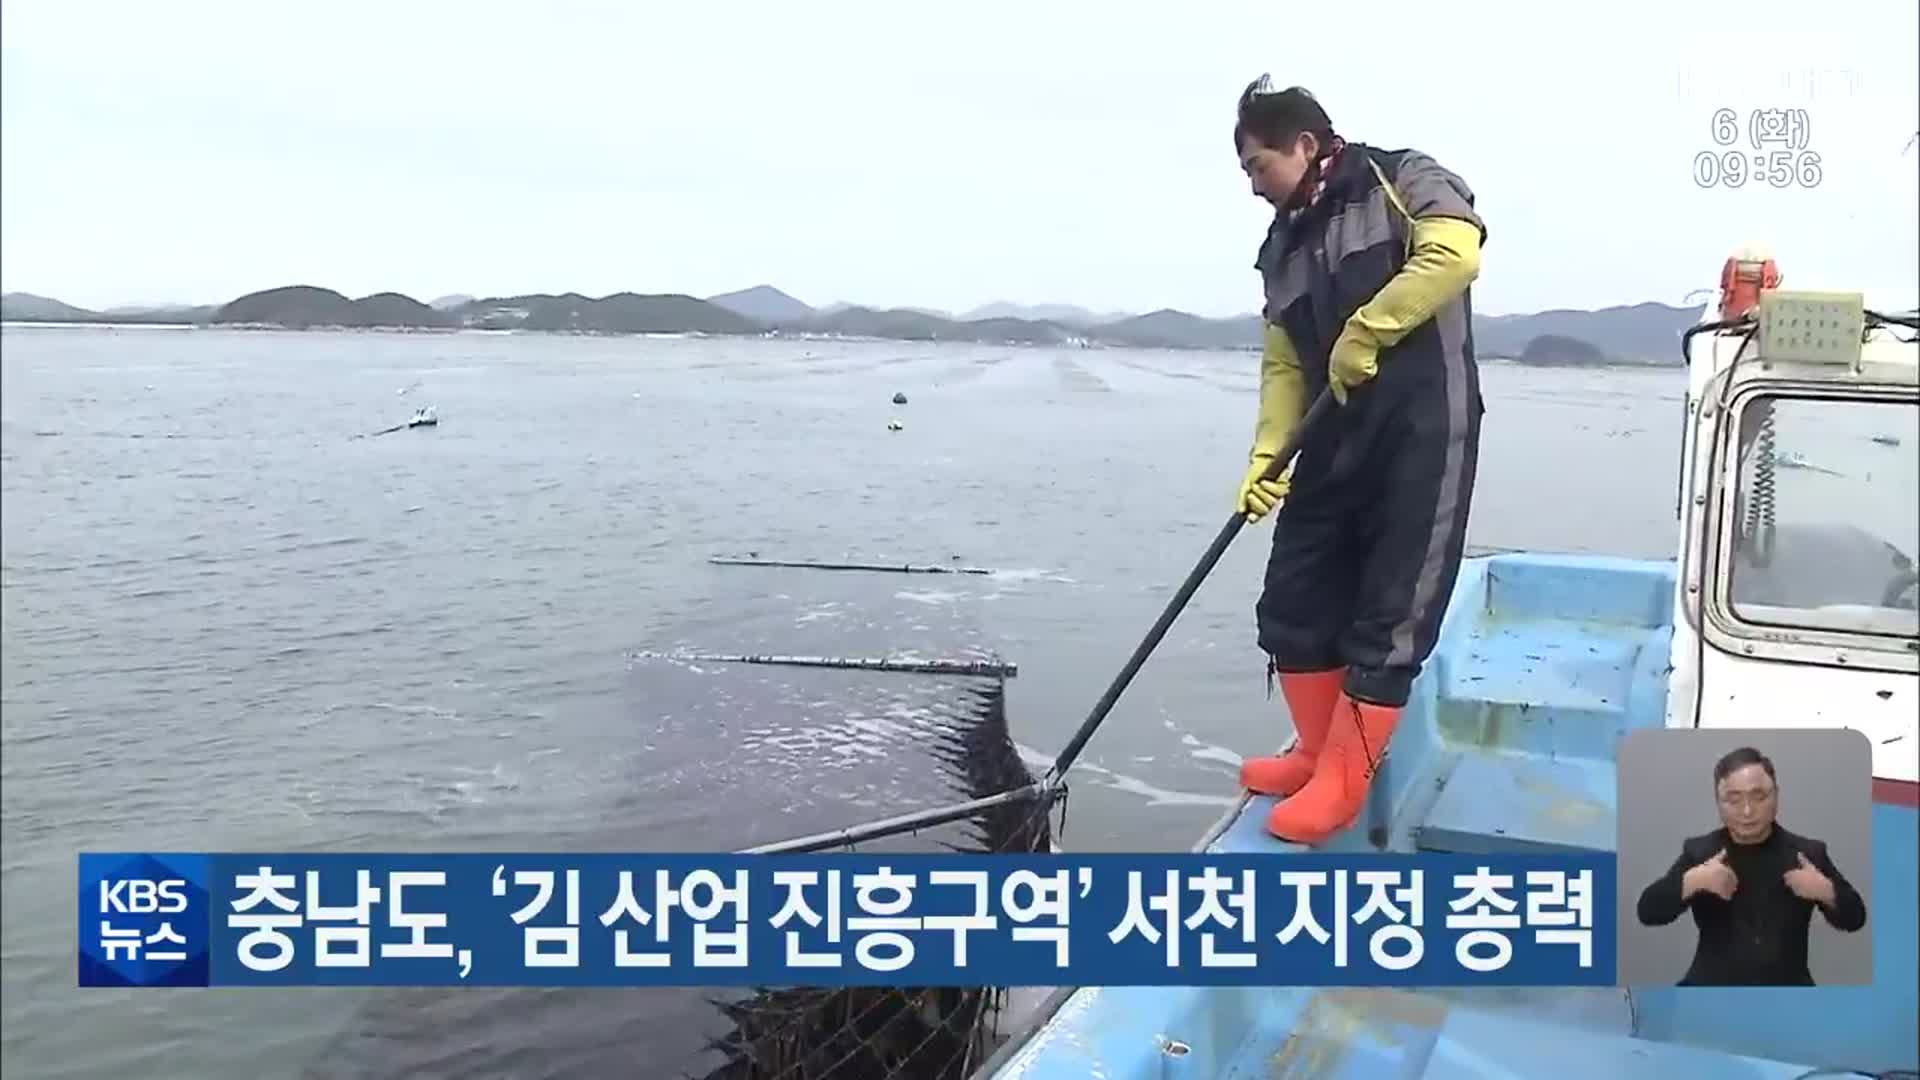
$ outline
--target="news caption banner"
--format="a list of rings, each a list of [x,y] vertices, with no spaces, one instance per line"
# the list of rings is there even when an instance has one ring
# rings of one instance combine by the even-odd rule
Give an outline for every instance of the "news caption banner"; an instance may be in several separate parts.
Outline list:
[[[376,854],[84,853],[79,856],[78,983],[89,987],[469,985],[511,986],[1452,985],[1612,986],[1615,976],[1614,857],[1606,853],[1500,855],[924,854]]]

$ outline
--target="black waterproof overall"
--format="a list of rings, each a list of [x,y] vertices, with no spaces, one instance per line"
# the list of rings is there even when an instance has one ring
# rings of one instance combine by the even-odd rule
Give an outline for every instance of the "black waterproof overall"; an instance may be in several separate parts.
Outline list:
[[[1378,357],[1378,376],[1353,390],[1302,445],[1288,496],[1275,515],[1274,543],[1257,612],[1259,643],[1279,671],[1316,671],[1347,666],[1346,691],[1359,700],[1400,708],[1433,646],[1463,557],[1483,406],[1473,351],[1470,296],[1463,293]],[[1480,223],[1467,185],[1425,155],[1349,143],[1335,161],[1318,200],[1295,217],[1281,214],[1256,260],[1266,285],[1266,319],[1284,330],[1300,358],[1310,399],[1326,387],[1329,352],[1347,320],[1400,270],[1409,255],[1411,217],[1452,216]],[[1388,198],[1369,159],[1389,178],[1405,213]]]

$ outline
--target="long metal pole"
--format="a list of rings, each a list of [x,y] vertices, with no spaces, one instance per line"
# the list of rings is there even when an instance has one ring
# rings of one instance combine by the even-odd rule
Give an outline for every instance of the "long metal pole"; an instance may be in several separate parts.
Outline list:
[[[1038,781],[1013,790],[948,806],[919,811],[840,829],[767,844],[743,850],[739,854],[782,854],[814,852],[910,832],[967,818],[983,810],[1043,798],[1052,799],[1065,789],[1047,781]]]
[[[1152,652],[1156,648],[1193,594],[1218,561],[1245,523],[1244,515],[1235,510],[1133,653],[1052,765],[1050,775],[1056,777],[1064,775]],[[1276,478],[1293,458],[1305,436],[1333,406],[1330,394],[1323,390],[1262,476],[1268,479]]]
[[[846,846],[967,818],[985,809],[1038,799],[1053,800],[1066,791],[1061,780],[1206,576],[1210,573],[1246,521],[1236,509],[1165,608],[1042,779],[1018,789],[949,806],[914,812],[839,830],[748,848],[742,854],[804,853]],[[1262,475],[1268,480],[1278,476],[1295,456],[1306,434],[1318,425],[1333,405],[1331,395],[1324,391],[1314,401],[1291,436]]]

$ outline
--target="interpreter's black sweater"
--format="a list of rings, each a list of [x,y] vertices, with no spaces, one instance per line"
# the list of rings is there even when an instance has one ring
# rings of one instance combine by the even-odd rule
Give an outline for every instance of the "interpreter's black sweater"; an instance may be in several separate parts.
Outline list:
[[[1840,931],[1855,932],[1865,925],[1867,915],[1863,899],[1832,862],[1824,842],[1795,834],[1776,824],[1767,839],[1751,846],[1733,842],[1725,828],[1684,840],[1680,854],[1662,877],[1647,886],[1638,900],[1638,919],[1649,926],[1668,925],[1690,908],[1698,933],[1695,954],[1680,986],[1814,986],[1808,963],[1808,936],[1813,909],[1821,906],[1794,895],[1783,876],[1798,865],[1799,853],[1832,882],[1835,896],[1831,908],[1821,908],[1826,921]],[[1683,875],[1723,849],[1739,884],[1730,901],[1703,890],[1682,901]]]

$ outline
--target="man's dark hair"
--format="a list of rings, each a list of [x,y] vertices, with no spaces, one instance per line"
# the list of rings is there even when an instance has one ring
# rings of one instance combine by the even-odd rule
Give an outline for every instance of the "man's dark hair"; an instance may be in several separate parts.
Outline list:
[[[1323,151],[1332,144],[1335,134],[1327,113],[1309,91],[1299,85],[1273,92],[1265,75],[1248,85],[1239,99],[1234,136],[1236,154],[1240,154],[1244,140],[1250,136],[1269,148],[1287,150],[1301,133],[1311,133]]]
[[[1718,760],[1713,769],[1713,779],[1716,786],[1735,770],[1752,765],[1760,765],[1770,778],[1777,783],[1777,778],[1773,764],[1768,757],[1752,747],[1741,747],[1727,753]]]

